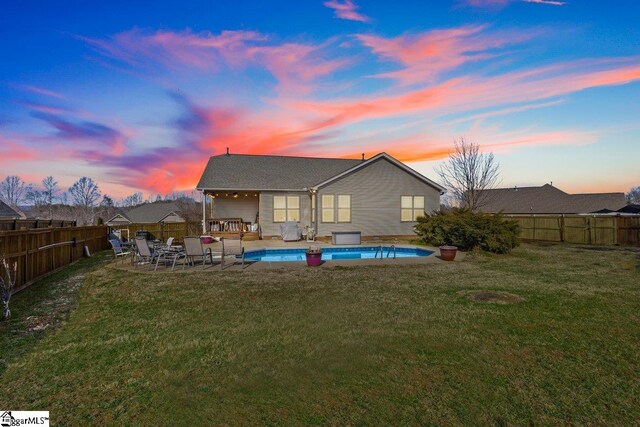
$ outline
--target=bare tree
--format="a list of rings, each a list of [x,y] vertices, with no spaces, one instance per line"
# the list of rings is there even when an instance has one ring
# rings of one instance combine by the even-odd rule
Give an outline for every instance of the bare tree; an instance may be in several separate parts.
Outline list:
[[[97,201],[101,195],[97,184],[90,178],[86,177],[82,177],[69,188],[69,193],[75,205],[90,207],[95,206]]]
[[[15,176],[7,176],[0,184],[0,195],[10,206],[17,207],[23,202],[29,187],[20,177],[13,175]]]
[[[630,189],[628,193],[626,195],[626,202],[629,204],[640,204],[640,186],[636,186],[636,187]]]
[[[52,213],[54,203],[58,198],[60,190],[58,186],[58,182],[51,176],[48,176],[42,180],[43,189],[42,193],[43,193],[45,205],[48,207],[49,220],[50,218],[51,220],[53,212]]]
[[[45,196],[43,192],[35,188],[32,187],[26,192],[25,199],[26,202],[33,207],[33,211],[38,215],[40,215],[42,206],[45,204]]]
[[[115,203],[111,197],[105,194],[102,199],[100,203],[100,214],[106,222],[113,217],[116,213]]]
[[[16,282],[17,272],[17,262],[9,263],[3,255],[1,263],[4,274],[0,276],[0,291],[2,299],[3,309],[3,315],[4,319],[8,319],[12,316],[9,307],[9,302]]]
[[[448,160],[444,163],[437,170],[443,184],[463,206],[473,211],[477,210],[487,203],[487,190],[495,188],[499,181],[499,165],[495,160],[492,153],[481,153],[479,145],[461,138],[459,142],[454,140],[454,152],[450,154]]]
[[[139,205],[143,203],[143,195],[141,192],[137,192],[124,198],[122,202],[122,206],[125,207],[131,207]]]
[[[94,208],[101,195],[97,184],[90,178],[86,177],[82,177],[71,186],[68,191],[74,204],[76,207],[76,219],[80,219],[85,225],[94,223]]]

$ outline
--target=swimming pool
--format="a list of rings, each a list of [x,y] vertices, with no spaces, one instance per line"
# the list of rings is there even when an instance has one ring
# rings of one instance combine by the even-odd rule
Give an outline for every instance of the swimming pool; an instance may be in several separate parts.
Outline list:
[[[369,246],[365,247],[322,247],[322,260],[372,259],[381,257],[380,246]],[[292,261],[306,261],[305,252],[308,248],[293,248],[289,249],[265,249],[245,252],[245,260],[252,261],[283,262]],[[395,258],[425,257],[431,255],[433,251],[415,247],[395,247]],[[390,246],[382,246],[382,258],[394,258],[394,248]]]

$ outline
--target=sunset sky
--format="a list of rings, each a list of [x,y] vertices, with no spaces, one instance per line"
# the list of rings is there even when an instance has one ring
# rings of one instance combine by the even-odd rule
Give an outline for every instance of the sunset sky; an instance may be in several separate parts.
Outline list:
[[[369,157],[384,150],[435,180],[434,168],[451,150],[453,138],[464,137],[495,153],[502,167],[502,186],[540,185],[549,182],[569,192],[626,191],[640,182],[640,5],[636,1],[530,0],[390,1],[309,0],[299,1],[118,1],[100,2],[5,0],[0,17],[0,178],[13,173],[32,183],[52,174],[65,188],[84,174],[98,181],[103,192],[118,198],[136,191],[151,194],[193,189],[209,156],[223,153],[228,146],[232,153],[272,154],[335,157]]]

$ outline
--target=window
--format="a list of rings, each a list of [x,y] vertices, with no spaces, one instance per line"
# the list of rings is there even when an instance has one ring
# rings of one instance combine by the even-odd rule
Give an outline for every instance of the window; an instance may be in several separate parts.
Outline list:
[[[338,222],[351,222],[351,195],[338,195]]]
[[[424,215],[424,196],[401,196],[401,221],[406,222],[411,222],[416,221],[418,216]]]
[[[316,195],[315,193],[311,195],[311,213],[312,223],[315,223],[316,221]]]
[[[273,222],[278,222],[293,221],[300,222],[300,196],[273,196]]]
[[[336,195],[322,195],[322,211],[321,220],[325,223],[342,222],[351,222],[351,195],[337,195],[337,205],[336,202]]]
[[[321,216],[322,222],[334,222],[334,210],[335,206],[334,199],[334,195],[322,195],[322,212]]]

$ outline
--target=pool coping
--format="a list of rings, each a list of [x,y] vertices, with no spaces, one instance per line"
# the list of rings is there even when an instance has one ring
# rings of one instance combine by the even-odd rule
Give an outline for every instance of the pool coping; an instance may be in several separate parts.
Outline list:
[[[295,268],[329,268],[337,266],[369,266],[392,265],[406,265],[427,264],[445,262],[440,259],[440,252],[437,247],[402,244],[394,245],[398,248],[413,249],[419,249],[433,252],[427,256],[413,257],[365,259],[325,260],[323,260],[321,265],[316,267],[308,267],[305,261],[246,261],[245,269],[255,270],[260,269]],[[295,250],[308,249],[309,245],[304,246],[280,247],[253,249],[246,252],[253,252],[268,249],[274,249]],[[380,245],[346,245],[337,247],[352,248],[370,247],[381,246],[390,246],[393,244],[384,244]],[[461,261],[464,257],[459,253],[455,261]],[[335,245],[328,245],[327,248],[335,248]],[[313,245],[315,246],[324,247],[321,245]],[[236,266],[240,267],[238,261]]]

